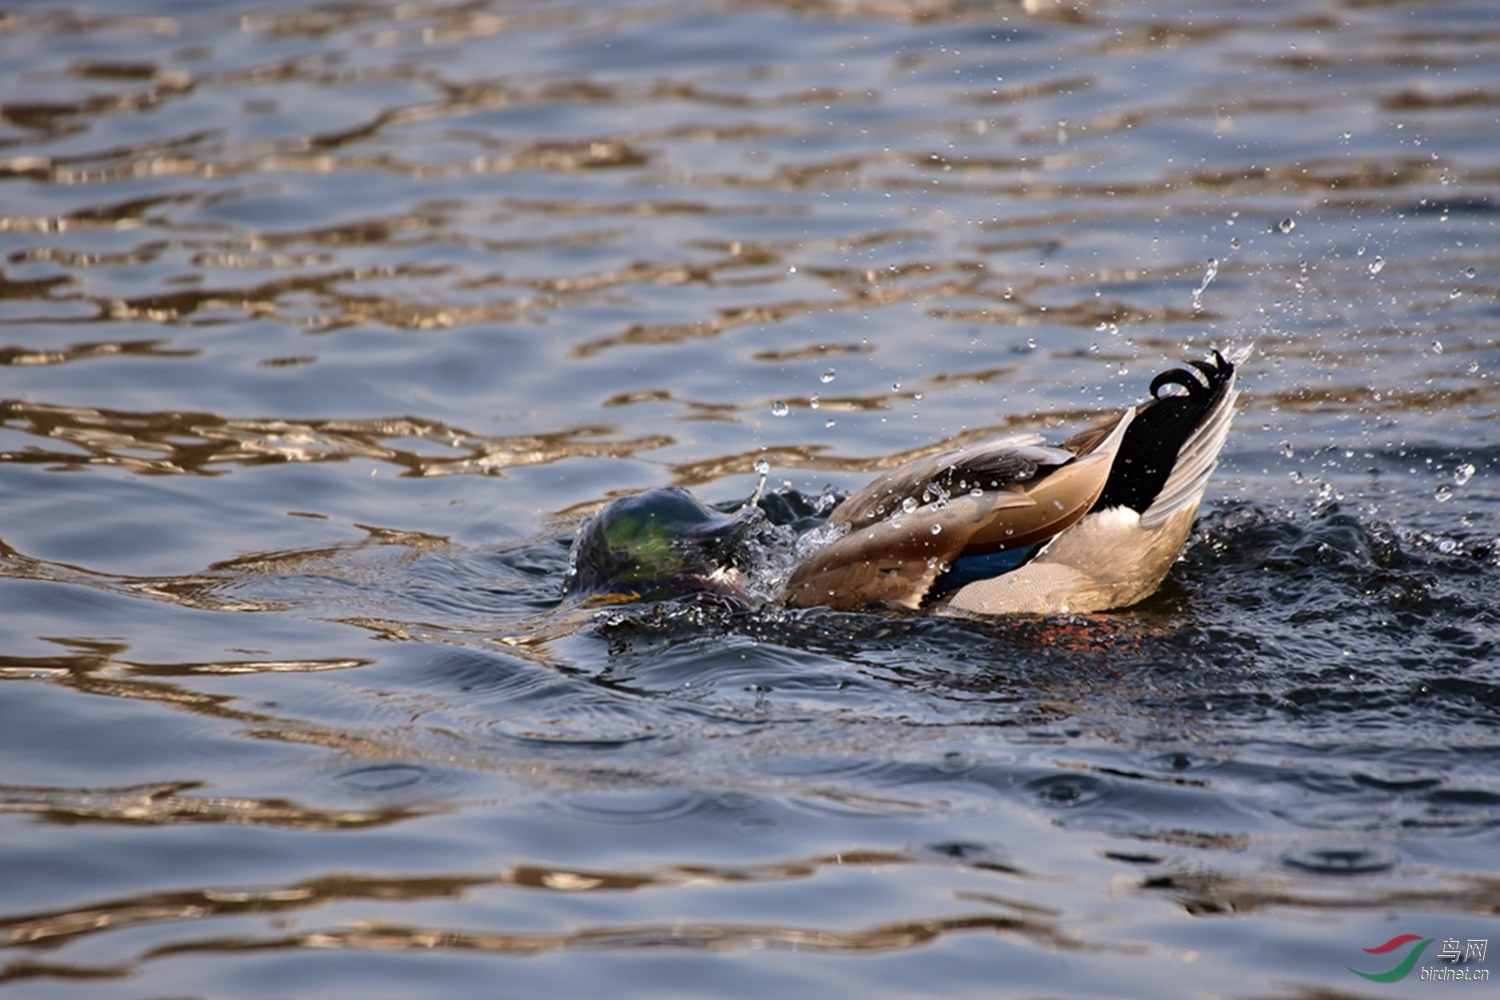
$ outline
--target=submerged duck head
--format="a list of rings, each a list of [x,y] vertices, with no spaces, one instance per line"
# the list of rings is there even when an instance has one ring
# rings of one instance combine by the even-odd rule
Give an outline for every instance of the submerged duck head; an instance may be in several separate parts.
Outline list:
[[[735,566],[735,549],[751,523],[748,518],[726,514],[705,505],[685,489],[667,486],[613,501],[583,525],[572,547],[564,594],[601,602],[663,599],[704,592],[740,594],[739,574]]]

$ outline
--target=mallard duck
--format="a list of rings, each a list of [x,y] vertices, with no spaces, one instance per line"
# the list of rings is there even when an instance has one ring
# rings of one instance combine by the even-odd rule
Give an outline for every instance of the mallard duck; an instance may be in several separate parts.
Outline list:
[[[1126,607],[1155,592],[1185,544],[1234,414],[1236,369],[1249,350],[1228,360],[1221,354],[1161,373],[1151,381],[1149,399],[1052,447],[1039,435],[1014,436],[934,454],[888,471],[842,501],[801,547],[805,551],[774,600],[783,606],[846,609],[884,606],[962,615],[1081,613]],[[743,594],[737,555],[752,528],[765,523],[750,503],[734,515],[706,507],[681,488],[656,489],[612,502],[583,527],[574,543],[565,592],[598,600],[673,597],[693,590]]]
[[[1079,613],[1127,607],[1155,592],[1184,546],[1234,413],[1236,363],[1214,350],[1212,362],[1198,361],[1158,374],[1150,384],[1150,399],[1051,448],[1037,435],[1012,437],[920,458],[881,475],[835,507],[824,530],[835,538],[799,563],[779,596],[785,606],[825,606],[841,609],[882,605],[962,614]],[[1161,394],[1171,384],[1186,392]]]

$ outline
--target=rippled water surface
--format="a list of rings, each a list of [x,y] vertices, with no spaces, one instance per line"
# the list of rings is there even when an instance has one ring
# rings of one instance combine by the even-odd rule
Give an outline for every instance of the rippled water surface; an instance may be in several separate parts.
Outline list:
[[[1459,972],[1500,970],[1500,12],[1482,0],[847,2],[22,2],[0,18],[0,992],[50,997],[1365,997],[1493,994],[1487,982],[1424,983],[1447,939],[1495,945]],[[980,622],[753,607],[713,597],[595,609],[561,602],[568,544],[580,520],[609,497],[673,483],[721,505],[751,494],[762,458],[783,500],[810,505],[921,449],[1029,428],[1061,436],[1144,395],[1153,374],[1213,347],[1253,343],[1241,412],[1190,547],[1158,595],[1130,611],[1084,618]],[[1362,952],[1407,932],[1435,939],[1405,980],[1374,984],[1406,951]]]

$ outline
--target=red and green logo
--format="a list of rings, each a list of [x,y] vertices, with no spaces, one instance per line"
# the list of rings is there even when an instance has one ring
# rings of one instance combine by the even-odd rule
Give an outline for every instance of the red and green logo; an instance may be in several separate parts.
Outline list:
[[[1408,933],[1399,935],[1376,947],[1361,949],[1367,953],[1384,955],[1391,953],[1413,942],[1417,942],[1400,962],[1387,971],[1378,973],[1364,972],[1349,966],[1349,971],[1374,982],[1389,983],[1401,980],[1411,972],[1422,952],[1434,939]]]

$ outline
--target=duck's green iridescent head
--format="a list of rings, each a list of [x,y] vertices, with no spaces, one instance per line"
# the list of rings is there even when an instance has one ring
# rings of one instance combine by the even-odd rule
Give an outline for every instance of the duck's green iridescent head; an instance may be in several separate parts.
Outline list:
[[[731,565],[733,548],[746,522],[702,504],[683,488],[669,487],[649,491],[612,501],[584,526],[573,544],[564,590],[566,595],[601,600],[663,599],[701,592],[738,593],[737,574]]]

